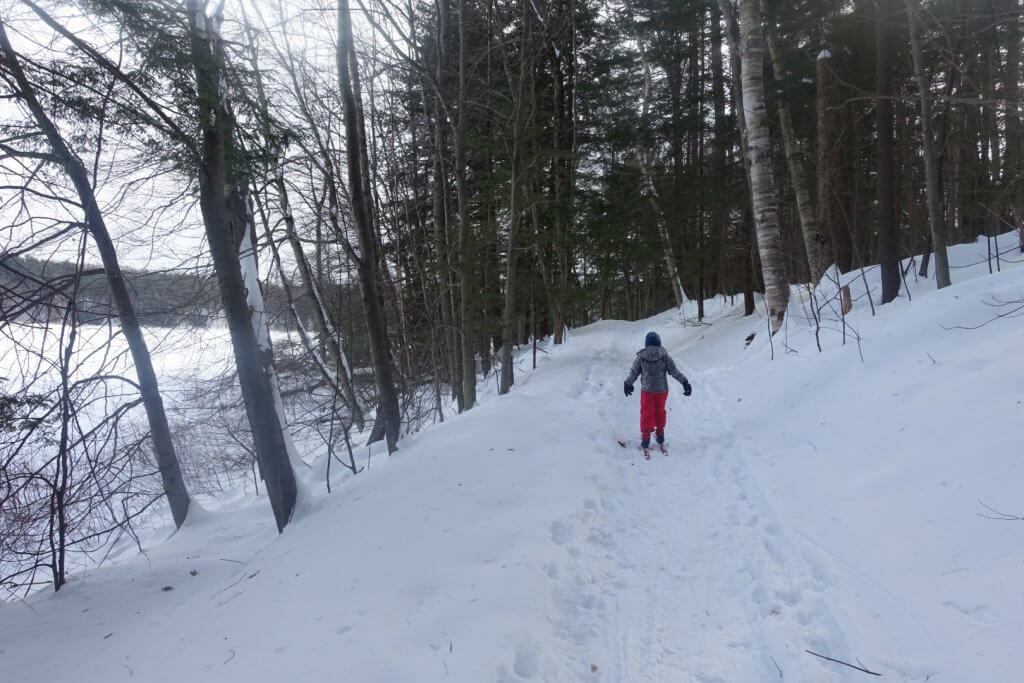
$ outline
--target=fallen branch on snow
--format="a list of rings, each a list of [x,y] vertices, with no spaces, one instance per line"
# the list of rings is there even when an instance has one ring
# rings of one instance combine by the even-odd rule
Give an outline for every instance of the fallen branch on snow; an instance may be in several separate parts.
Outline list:
[[[805,652],[826,660],[837,663],[868,674],[881,677],[881,673],[874,672],[862,667],[851,664],[844,661],[825,656],[809,650],[805,650]]]
[[[978,513],[982,518],[1004,521],[1024,521],[1024,516],[1013,515],[996,510],[991,507],[980,500],[977,502],[992,513],[991,515],[982,513]]]

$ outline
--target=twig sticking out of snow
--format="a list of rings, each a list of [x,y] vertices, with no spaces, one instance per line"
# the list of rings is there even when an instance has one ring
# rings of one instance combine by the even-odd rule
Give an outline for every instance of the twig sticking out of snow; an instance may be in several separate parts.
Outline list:
[[[805,650],[805,652],[826,660],[837,663],[868,674],[881,677],[881,673],[874,672],[862,667],[851,664],[844,661],[825,656],[809,650]]]
[[[959,325],[949,327],[939,324],[945,331],[956,330],[977,330],[999,319],[1021,317],[1024,313],[1024,299],[1018,300],[1004,301],[993,297],[991,301],[982,300],[982,302],[991,307],[998,308],[1010,306],[1017,306],[1011,310],[999,313],[994,317],[979,324],[971,326],[963,326]]]

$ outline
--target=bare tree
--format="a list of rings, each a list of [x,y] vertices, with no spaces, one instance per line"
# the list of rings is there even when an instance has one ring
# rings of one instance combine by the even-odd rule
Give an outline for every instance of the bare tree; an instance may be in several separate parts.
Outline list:
[[[164,489],[176,526],[180,527],[186,519],[190,500],[172,440],[163,403],[148,347],[122,274],[116,251],[94,193],[93,185],[83,162],[68,146],[58,129],[39,101],[8,38],[4,21],[0,18],[0,45],[6,64],[18,86],[20,99],[24,102],[49,144],[50,154],[45,160],[54,162],[62,168],[74,186],[85,215],[84,224],[100,254],[111,296],[136,369],[140,394],[148,419],[155,453]]]
[[[933,250],[935,257],[935,272],[937,289],[951,285],[950,272],[947,252],[945,219],[932,128],[931,95],[929,82],[925,73],[920,40],[917,25],[917,9],[915,0],[905,0],[909,29],[913,65],[919,93],[923,153],[926,175],[927,210]]]
[[[379,396],[379,419],[383,418],[389,454],[396,449],[400,428],[400,412],[386,328],[383,317],[383,305],[379,285],[378,239],[371,214],[372,210],[371,194],[368,190],[369,180],[366,174],[369,164],[359,87],[358,60],[353,42],[350,12],[348,0],[338,0],[338,38],[336,58],[340,91],[343,103],[346,138],[350,202],[359,243],[357,265],[364,310],[366,317]]]
[[[520,39],[518,49],[518,76],[514,79],[509,76],[510,91],[513,96],[510,130],[510,139],[507,144],[511,165],[509,185],[509,217],[504,310],[502,320],[502,339],[499,393],[506,394],[514,382],[512,353],[516,338],[514,329],[516,308],[516,294],[520,224],[522,216],[523,186],[524,141],[527,124],[533,116],[533,99],[534,83],[533,72],[532,17],[524,2],[522,7]],[[506,64],[506,72],[511,74],[511,67]]]
[[[313,304],[313,318],[322,343],[329,351],[334,368],[330,368],[318,358],[317,366],[327,381],[333,385],[341,395],[357,429],[361,431],[364,426],[363,413],[356,397],[347,356],[337,323],[325,304],[323,294],[307,259],[297,232],[287,185],[285,181],[285,164],[284,153],[273,130],[269,103],[256,53],[256,33],[246,17],[246,30],[250,43],[250,58],[257,96],[255,105],[265,141],[271,146],[270,154],[273,167],[271,184],[276,192],[287,240],[292,250],[302,285]],[[296,324],[302,326],[296,315]],[[276,258],[277,249],[273,246]]]

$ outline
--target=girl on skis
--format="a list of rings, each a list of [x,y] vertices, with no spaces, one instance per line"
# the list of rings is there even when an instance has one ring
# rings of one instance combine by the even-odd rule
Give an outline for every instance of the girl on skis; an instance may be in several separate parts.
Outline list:
[[[641,443],[645,457],[649,458],[650,434],[654,432],[658,443],[663,453],[667,454],[664,444],[665,440],[666,411],[665,407],[668,394],[667,375],[671,375],[682,384],[685,397],[692,394],[692,388],[686,377],[678,370],[673,359],[662,346],[659,335],[652,331],[647,334],[645,340],[645,348],[637,353],[629,374],[624,383],[624,393],[628,398],[634,391],[633,385],[638,376],[642,377],[641,388],[641,405],[640,422],[642,439]]]

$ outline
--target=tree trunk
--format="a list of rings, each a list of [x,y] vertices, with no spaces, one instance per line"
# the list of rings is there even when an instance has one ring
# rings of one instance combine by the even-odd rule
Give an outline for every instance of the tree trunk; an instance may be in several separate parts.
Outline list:
[[[728,144],[726,138],[725,97],[724,74],[722,49],[723,41],[721,22],[721,11],[717,3],[710,4],[711,26],[711,52],[712,98],[714,117],[714,143],[712,155],[712,181],[717,188],[724,187],[727,179],[726,172],[726,164]],[[711,232],[718,235],[718,289],[723,295],[727,292],[725,275],[727,267],[729,223],[726,199],[720,192],[713,192],[711,198]]]
[[[552,163],[554,238],[552,242],[557,263],[557,270],[553,279],[555,315],[552,321],[554,341],[556,345],[563,343],[566,328],[570,319],[569,300],[570,274],[573,268],[570,252],[570,235],[573,225],[575,190],[574,172],[576,147],[575,120],[575,63],[576,59],[574,1],[556,3],[557,37],[551,43],[551,49],[548,54],[551,64],[553,149],[555,153]]]
[[[748,133],[748,145],[751,193],[754,221],[765,289],[765,296],[772,335],[781,328],[788,303],[789,283],[786,267],[785,252],[778,220],[775,192],[771,169],[772,152],[764,98],[763,69],[763,54],[760,0],[740,0],[739,6],[742,37],[742,77],[743,105]]]
[[[950,272],[947,253],[946,234],[943,210],[943,199],[940,193],[939,180],[932,129],[932,116],[930,102],[930,86],[925,74],[919,35],[917,29],[917,9],[915,0],[905,0],[908,19],[913,65],[919,92],[921,120],[921,129],[926,177],[927,209],[931,238],[931,245],[935,258],[936,287],[940,289],[950,285]]]
[[[804,153],[795,136],[789,104],[785,99],[779,99],[778,106],[780,125],[784,147],[796,199],[797,209],[809,271],[809,281],[812,286],[816,286],[825,268],[825,264],[821,248],[823,242],[817,221],[805,173],[803,161]],[[765,34],[772,62],[776,80],[784,78],[786,74],[780,49],[777,44],[774,27],[770,26]]]
[[[38,100],[8,39],[4,22],[0,18],[0,46],[6,63],[20,90],[20,97],[26,104],[47,140],[55,161],[61,166],[73,184],[85,213],[85,224],[100,254],[113,305],[130,351],[138,380],[140,394],[150,430],[154,454],[165,495],[176,527],[180,528],[186,519],[191,501],[177,458],[150,353],[120,268],[115,248],[94,194],[87,170],[82,162],[69,148]]]
[[[515,343],[514,332],[516,292],[515,293],[518,246],[518,235],[521,210],[519,169],[520,165],[518,149],[513,151],[510,189],[507,270],[505,285],[504,310],[502,324],[501,370],[499,394],[507,394],[514,381],[512,358],[512,351]],[[517,141],[514,145],[519,146]]]
[[[1024,254],[1024,136],[1021,113],[1020,88],[1021,52],[1022,48],[1021,25],[1021,13],[1017,0],[1006,0],[1006,13],[1008,17],[1006,39],[1007,52],[1004,81],[1006,108],[1005,124],[1006,134],[1006,145],[1003,175],[1007,180],[1007,185],[1013,206],[1013,212],[1019,235],[1019,251]]]
[[[668,278],[671,284],[675,302],[677,308],[681,308],[685,305],[686,297],[677,268],[667,224],[668,218],[664,205],[655,185],[649,157],[652,154],[638,134],[636,152],[642,178],[650,198],[655,214],[659,235],[662,241],[661,250],[665,262]],[[641,118],[641,127],[649,127],[649,111],[653,90],[651,71],[642,40],[638,38],[644,76],[644,91]],[[680,164],[682,164],[680,151]]]
[[[284,176],[284,151],[279,148],[274,140],[267,98],[258,61],[253,50],[250,61],[253,71],[258,98],[257,102],[261,127],[266,143],[273,145],[272,150],[274,167],[272,184],[276,191],[285,229],[286,237],[291,247],[304,289],[313,304],[313,318],[316,323],[321,348],[329,349],[331,362],[334,366],[332,374],[321,361],[317,365],[325,375],[325,379],[341,394],[353,422],[359,431],[364,430],[364,416],[356,396],[347,357],[337,324],[325,306],[319,285],[307,260],[296,230],[288,191]],[[246,28],[251,43],[255,45],[255,37],[246,17]],[[301,324],[296,312],[296,325]],[[315,354],[315,350],[311,345],[310,352]],[[252,243],[257,244],[254,233]],[[268,240],[272,238],[268,231]]]
[[[454,135],[454,161],[459,220],[459,233],[460,335],[461,358],[464,404],[464,410],[473,409],[476,399],[476,373],[474,347],[474,321],[473,236],[470,223],[469,190],[466,175],[466,159],[465,142],[467,122],[468,52],[466,21],[466,0],[458,0],[458,22],[459,44],[457,98],[457,108]]]
[[[441,121],[437,120],[435,126],[435,141],[436,153],[434,161],[433,214],[434,237],[438,262],[438,295],[440,303],[442,335],[449,383],[456,400],[458,412],[464,409],[457,336],[452,303],[452,269],[448,241],[448,213],[446,197],[446,179],[441,156],[443,152],[443,130]],[[438,108],[436,116],[440,119],[442,115]]]
[[[743,102],[742,79],[742,66],[740,42],[740,30],[736,7],[730,0],[718,0],[726,26],[726,35],[729,47],[733,104],[736,114],[740,140],[740,155],[744,168],[743,175],[749,201],[744,202],[741,232],[743,243],[743,250],[749,256],[742,259],[744,304],[745,317],[755,313],[755,303],[757,247],[753,224],[753,193],[751,189],[750,158],[748,138],[747,118]]]
[[[280,385],[273,362],[274,356],[269,321],[260,284],[257,256],[257,244],[254,216],[248,186],[240,183],[231,183],[226,200],[230,232],[237,247],[236,254],[245,288],[246,300],[251,316],[252,330],[259,348],[270,361],[262,370],[266,373],[274,408],[274,414],[289,461],[294,467],[300,460],[288,429],[280,392]]]
[[[878,0],[876,20],[876,61],[877,197],[879,212],[878,228],[879,232],[878,249],[882,280],[882,304],[889,303],[897,297],[901,281],[899,266],[898,243],[898,224],[896,212],[895,181],[895,165],[893,99],[893,75],[891,33],[890,23],[895,19],[892,10],[892,0]]]
[[[522,166],[522,144],[527,120],[532,114],[532,96],[534,85],[528,78],[530,71],[530,15],[525,4],[522,8],[522,31],[519,49],[519,72],[513,96],[512,138],[510,147],[511,167],[507,261],[504,308],[502,325],[501,364],[499,394],[507,394],[514,382],[512,353],[515,342],[514,326],[515,322],[519,227],[522,210],[521,170]]]
[[[199,102],[198,116],[202,138],[202,156],[199,169],[200,206],[232,342],[240,384],[257,456],[279,532],[283,530],[291,518],[297,498],[297,488],[269,379],[273,360],[269,349],[261,348],[253,331],[252,314],[248,306],[235,242],[231,233],[227,203],[227,151],[231,141],[233,122],[220,90],[224,60],[223,45],[218,32],[219,22],[206,16],[198,0],[188,0],[187,8],[191,39],[191,54]]]
[[[839,225],[842,211],[837,198],[839,188],[836,157],[839,152],[839,119],[836,107],[836,78],[833,70],[831,51],[826,47],[819,52],[816,61],[817,185],[817,221],[819,229],[828,237],[832,247],[832,259],[839,266],[839,248],[841,233],[848,234],[845,222]]]
[[[383,305],[379,282],[380,278],[377,237],[372,216],[372,199],[367,190],[370,181],[366,176],[369,165],[361,102],[358,96],[358,60],[352,38],[350,13],[348,0],[338,0],[338,40],[336,56],[340,92],[343,102],[350,201],[360,249],[357,261],[361,291],[377,385],[381,410],[383,414],[385,435],[389,454],[396,451],[400,428],[401,417],[386,327],[384,322]]]
[[[542,237],[544,232],[541,223],[539,208],[539,198],[540,192],[535,186],[535,182],[531,181],[527,188],[526,204],[530,207],[534,257],[541,278],[542,288],[548,313],[549,322],[555,323],[558,318],[558,305],[553,282],[548,268],[544,241]]]
[[[449,242],[450,229],[447,176],[444,160],[445,146],[445,112],[440,91],[436,95],[434,110],[434,148],[433,171],[434,179],[433,196],[434,240],[436,245],[439,273],[439,291],[445,356],[450,386],[455,397],[458,412],[465,410],[465,398],[463,392],[461,360],[454,302],[454,273]],[[435,76],[438,88],[443,91],[445,87],[448,64],[448,31],[450,23],[448,0],[436,0],[437,19],[434,37],[437,60]]]

